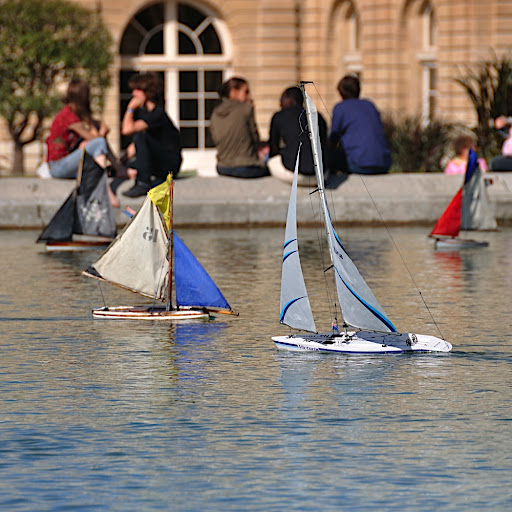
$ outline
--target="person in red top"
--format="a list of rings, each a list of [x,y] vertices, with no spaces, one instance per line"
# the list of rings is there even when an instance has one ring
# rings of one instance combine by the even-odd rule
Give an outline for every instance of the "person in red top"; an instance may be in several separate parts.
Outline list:
[[[81,80],[72,80],[69,85],[65,99],[65,106],[56,116],[50,128],[50,133],[46,141],[47,145],[47,159],[51,176],[55,178],[66,179],[76,178],[82,155],[82,149],[92,157],[100,167],[106,169],[109,163],[119,165],[109,148],[105,137],[109,130],[103,123],[97,123],[93,120],[90,105],[90,94],[88,84]],[[114,207],[119,207],[119,202],[115,195],[109,187],[108,191],[111,202]]]

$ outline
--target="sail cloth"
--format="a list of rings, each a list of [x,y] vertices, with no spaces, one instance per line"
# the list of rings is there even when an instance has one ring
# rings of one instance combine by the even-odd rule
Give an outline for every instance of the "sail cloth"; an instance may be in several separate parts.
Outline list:
[[[396,332],[395,328],[386,315],[383,309],[351,260],[345,250],[334,228],[325,196],[320,142],[318,126],[318,114],[315,106],[309,95],[304,91],[306,110],[311,139],[315,169],[318,184],[330,255],[334,268],[336,288],[339,302],[345,323],[356,328],[386,332]]]
[[[463,185],[458,191],[446,209],[437,222],[429,236],[448,237],[458,237],[460,230],[492,230],[497,228],[497,225],[494,213],[494,209],[488,195],[486,184],[479,167],[476,153],[470,148],[468,162]]]
[[[212,279],[192,253],[173,230],[174,258],[174,273],[176,300],[177,306],[192,306],[232,310],[230,306]],[[170,191],[172,175],[169,175],[166,181],[150,190],[147,194],[155,206],[159,208],[168,233],[170,221],[170,204],[171,198]]]
[[[116,235],[116,223],[107,192],[108,183],[104,169],[97,165],[91,155],[85,154],[79,187],[74,189],[40,235],[37,242],[46,241],[70,241],[73,234],[93,235],[112,238]]]
[[[495,230],[497,226],[494,209],[489,197],[485,180],[479,167],[476,153],[471,148],[470,151],[463,189],[461,224],[461,230]]]
[[[192,253],[174,231],[173,237],[174,247],[174,272],[176,296],[176,302],[178,306],[192,306],[225,309],[231,310],[232,309],[215,283]]]
[[[290,196],[285,233],[285,239],[283,251],[280,309],[280,322],[294,328],[312,332],[317,332],[313,317],[301,267],[298,248],[297,233],[296,200],[300,150],[299,146]]]
[[[168,241],[166,231],[157,208],[147,196],[140,209],[123,231],[112,243],[94,265],[84,272],[91,277],[95,277],[148,297],[163,301],[167,300],[168,277],[169,271],[168,258]]]

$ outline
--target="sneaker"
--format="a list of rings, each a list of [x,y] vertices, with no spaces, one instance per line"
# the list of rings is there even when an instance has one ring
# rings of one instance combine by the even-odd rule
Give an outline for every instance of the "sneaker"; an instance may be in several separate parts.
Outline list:
[[[129,197],[136,197],[145,196],[150,189],[151,188],[147,185],[142,183],[136,183],[132,188],[127,191],[122,193],[124,196]]]
[[[42,179],[48,179],[52,178],[52,176],[50,172],[49,164],[47,162],[43,162],[37,169],[36,174]]]

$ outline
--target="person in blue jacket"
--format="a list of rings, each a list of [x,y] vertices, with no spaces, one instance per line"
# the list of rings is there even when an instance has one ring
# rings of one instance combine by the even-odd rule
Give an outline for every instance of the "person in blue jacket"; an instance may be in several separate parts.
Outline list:
[[[388,172],[392,162],[391,153],[383,129],[379,112],[371,101],[359,98],[360,90],[360,82],[356,75],[346,75],[339,81],[338,88],[342,101],[334,106],[331,130],[329,141],[330,152],[329,157],[329,168],[335,172],[362,174],[382,174]]]

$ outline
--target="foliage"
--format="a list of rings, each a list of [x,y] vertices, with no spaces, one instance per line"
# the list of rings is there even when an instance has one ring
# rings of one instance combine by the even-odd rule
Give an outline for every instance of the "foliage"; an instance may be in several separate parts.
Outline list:
[[[450,145],[451,138],[452,124],[436,121],[424,122],[420,116],[402,118],[397,120],[389,116],[383,118],[384,130],[391,150],[393,161],[391,172],[434,172],[443,170],[442,159]]]
[[[62,89],[58,87],[72,78],[82,78],[89,82],[96,106],[102,107],[104,92],[110,82],[109,67],[113,59],[111,36],[97,13],[65,0],[5,0],[1,2],[0,15],[0,115],[6,119],[15,147],[13,171],[23,171],[23,146],[41,137],[43,121],[53,115],[61,106]]]
[[[467,65],[465,75],[454,80],[464,88],[464,89],[472,103],[477,116],[477,125],[474,130],[477,137],[479,147],[484,155],[488,158],[499,153],[503,137],[493,128],[493,120],[500,115],[512,116],[512,63],[508,54],[498,58],[493,52],[490,59],[479,63],[477,71],[473,71]]]

